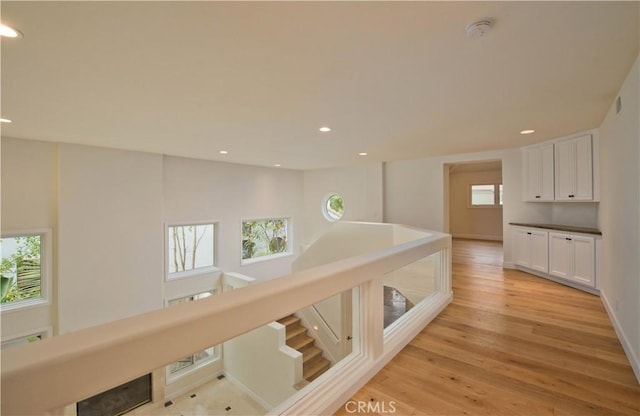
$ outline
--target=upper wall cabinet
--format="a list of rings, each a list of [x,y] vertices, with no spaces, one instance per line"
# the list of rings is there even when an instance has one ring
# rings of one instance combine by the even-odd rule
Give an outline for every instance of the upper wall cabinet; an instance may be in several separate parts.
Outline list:
[[[581,136],[523,148],[523,200],[537,202],[554,201],[592,201],[597,200],[594,188],[594,176],[598,176],[593,159],[595,144],[590,133]]]
[[[586,135],[572,139],[559,142],[554,145],[555,149],[555,200],[566,201],[588,201],[593,200],[593,163],[592,140],[591,135]]]
[[[530,201],[554,201],[554,144],[547,144],[545,145],[528,148],[524,149],[524,162],[525,174],[524,199]]]

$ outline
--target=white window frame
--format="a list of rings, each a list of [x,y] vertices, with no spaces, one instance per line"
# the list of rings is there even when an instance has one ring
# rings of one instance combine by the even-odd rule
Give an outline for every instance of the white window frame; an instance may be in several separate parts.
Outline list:
[[[344,216],[346,210],[343,206],[343,212],[339,218],[333,218],[329,212],[328,206],[330,199],[336,196],[340,197],[343,201],[344,205],[344,197],[340,193],[336,192],[331,192],[326,195],[323,199],[322,207],[321,208],[323,216],[327,221],[332,222],[337,222],[342,220]]]
[[[48,228],[43,229],[12,230],[3,232],[0,238],[11,238],[33,236],[40,235],[40,263],[41,273],[40,277],[41,281],[41,296],[38,298],[22,300],[14,302],[0,304],[0,313],[9,313],[33,308],[51,306],[52,268],[52,230]]]
[[[241,266],[279,259],[291,256],[293,255],[293,222],[291,216],[274,216],[274,217],[242,219],[240,225],[240,252]],[[242,233],[243,227],[243,223],[249,221],[268,221],[270,220],[286,220],[286,226],[287,250],[281,253],[279,253],[246,259],[243,259],[243,250],[242,243],[243,237]]]
[[[180,279],[199,276],[211,273],[220,272],[220,270],[217,266],[218,258],[217,254],[218,248],[218,221],[187,221],[185,222],[171,222],[165,223],[164,257],[165,261],[165,281],[172,281]],[[185,271],[175,272],[170,272],[169,259],[169,229],[172,227],[195,226],[199,226],[200,225],[213,225],[213,265],[209,266],[201,267]]]
[[[468,208],[491,209],[502,208],[504,204],[500,204],[500,186],[502,186],[502,183],[496,182],[490,182],[478,183],[474,182],[469,184],[468,189]],[[476,205],[472,204],[472,192],[473,186],[479,186],[477,185],[485,186],[489,185],[494,187],[494,203],[491,205]]]
[[[172,383],[187,375],[199,370],[204,367],[208,366],[221,359],[220,349],[220,345],[213,346],[213,354],[210,358],[196,362],[194,359],[194,364],[171,373],[170,365],[165,366],[165,372],[167,384]],[[219,291],[215,287],[210,289],[200,291],[182,296],[180,296],[170,299],[165,299],[165,307],[171,307],[170,303],[177,300],[193,297],[206,292],[212,292],[211,296],[215,296]],[[195,356],[195,353],[190,355]]]
[[[7,344],[6,343],[22,339],[26,339],[33,336],[37,336],[42,335],[42,339],[50,338],[52,335],[52,329],[51,325],[46,327],[38,328],[12,335],[7,337],[3,337],[0,344]]]

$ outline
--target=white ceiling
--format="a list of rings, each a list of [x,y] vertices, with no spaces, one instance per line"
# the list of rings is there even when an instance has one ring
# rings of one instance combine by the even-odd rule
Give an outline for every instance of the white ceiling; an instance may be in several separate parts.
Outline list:
[[[95,2],[1,2],[2,20],[21,30],[23,39],[2,39],[2,117],[13,119],[13,124],[2,124],[2,136],[95,145],[268,166],[278,163],[284,168],[307,169],[522,146],[599,126],[639,51],[639,2]],[[488,17],[495,21],[493,30],[482,39],[465,38],[465,26],[476,19]],[[536,129],[534,135],[520,136],[520,129]],[[327,134],[317,131],[324,124],[334,129]]]

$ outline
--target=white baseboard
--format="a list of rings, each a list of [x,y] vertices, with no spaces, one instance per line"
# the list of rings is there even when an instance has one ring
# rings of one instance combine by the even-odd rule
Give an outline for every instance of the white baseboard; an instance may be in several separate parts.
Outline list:
[[[503,262],[503,268],[510,269],[517,269],[516,264],[512,262]]]
[[[634,353],[632,346],[625,334],[609,301],[604,291],[600,291],[600,296],[606,311],[611,321],[615,331],[628,358],[637,380],[640,384],[640,362],[638,358]]]
[[[469,234],[464,234],[452,233],[452,237],[454,238],[467,239],[480,240],[499,241],[503,241],[503,239],[502,235],[498,236],[481,235]]]

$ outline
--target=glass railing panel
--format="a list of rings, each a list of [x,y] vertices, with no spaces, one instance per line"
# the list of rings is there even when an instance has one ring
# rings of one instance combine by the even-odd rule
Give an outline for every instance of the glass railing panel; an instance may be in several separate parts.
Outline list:
[[[219,345],[201,350],[170,365],[151,372],[147,375],[64,408],[65,416],[82,416],[103,414],[153,415],[157,414],[178,415],[196,414],[217,415],[239,414],[246,415],[264,415],[298,395],[304,395],[313,389],[316,381],[338,363],[346,362],[359,347],[359,288],[354,288],[320,302],[324,306],[330,306],[332,315],[328,316],[329,309],[311,305],[295,313],[231,339]]]
[[[389,273],[385,274],[383,281],[384,299],[384,327],[386,328],[406,314],[416,305],[422,302],[432,294],[436,292],[438,288],[438,281],[441,271],[441,252],[438,252]]]

